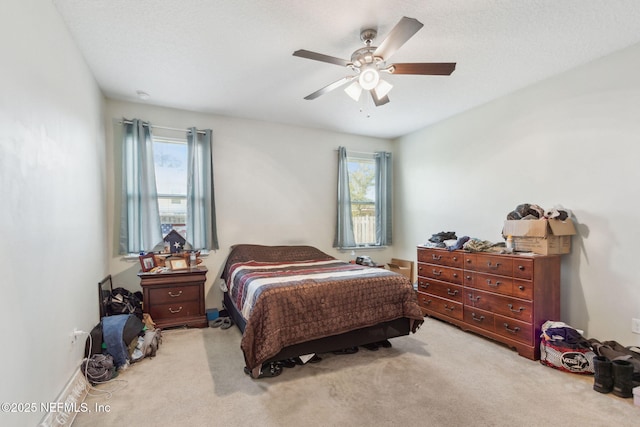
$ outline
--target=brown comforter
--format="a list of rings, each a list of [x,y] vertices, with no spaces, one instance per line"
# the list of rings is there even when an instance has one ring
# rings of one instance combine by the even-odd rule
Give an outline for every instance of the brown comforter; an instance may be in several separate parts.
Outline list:
[[[222,276],[230,290],[233,286],[235,292],[251,280],[272,277],[279,267],[268,264],[268,271],[261,272],[261,263],[270,264],[289,262],[301,262],[301,267],[282,266],[281,274],[294,276],[290,279],[261,288],[259,295],[252,304],[249,316],[244,316],[247,320],[241,344],[248,369],[258,369],[263,362],[274,356],[282,349],[287,346],[370,326],[403,317],[410,318],[413,333],[423,323],[423,317],[410,281],[404,276],[382,269],[358,266],[340,261],[314,248],[305,246],[283,246],[273,247],[253,245],[239,245],[234,248],[229,256]],[[346,272],[355,276],[318,279],[301,275],[300,270],[308,271],[307,262],[330,265],[314,267],[313,273],[324,273],[323,268]],[[246,263],[251,264],[250,279],[244,278],[245,284],[232,283],[232,279],[238,281]],[[242,297],[232,295],[235,305],[241,305]],[[238,306],[240,313],[243,307]]]

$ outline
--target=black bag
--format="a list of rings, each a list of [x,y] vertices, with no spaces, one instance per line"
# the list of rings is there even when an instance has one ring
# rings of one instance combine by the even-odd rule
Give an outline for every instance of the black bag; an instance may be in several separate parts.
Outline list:
[[[109,298],[109,302],[107,307],[108,315],[127,314],[133,314],[140,319],[142,319],[142,301],[143,297],[140,291],[133,293],[125,288],[120,287],[113,290]]]

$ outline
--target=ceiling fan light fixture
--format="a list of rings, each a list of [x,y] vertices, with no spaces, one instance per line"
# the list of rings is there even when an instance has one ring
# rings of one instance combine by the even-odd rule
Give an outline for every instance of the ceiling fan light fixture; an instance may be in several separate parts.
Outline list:
[[[360,98],[362,92],[362,88],[358,82],[357,80],[343,90],[355,101],[358,102]]]
[[[393,87],[393,85],[386,81],[381,79],[376,87],[373,89],[375,93],[377,98],[380,99],[386,96],[390,92]]]
[[[358,81],[363,90],[370,90],[375,88],[378,84],[380,80],[379,74],[376,68],[372,67],[368,67],[361,71],[359,76]]]

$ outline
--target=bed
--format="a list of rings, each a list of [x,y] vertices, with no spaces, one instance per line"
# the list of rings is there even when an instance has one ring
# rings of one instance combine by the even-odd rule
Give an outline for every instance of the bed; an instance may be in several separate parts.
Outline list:
[[[415,332],[424,320],[411,281],[404,276],[385,269],[362,266],[341,261],[311,246],[269,246],[244,244],[232,247],[221,275],[225,309],[243,334],[241,343],[246,365],[253,378],[258,378],[262,364],[312,353],[324,353],[382,341]]]

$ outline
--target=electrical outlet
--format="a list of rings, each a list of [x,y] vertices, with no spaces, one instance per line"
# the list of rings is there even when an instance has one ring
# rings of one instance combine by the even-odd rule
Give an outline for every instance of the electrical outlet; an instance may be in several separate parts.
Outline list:
[[[632,318],[632,331],[633,333],[640,334],[640,319],[634,318]]]

